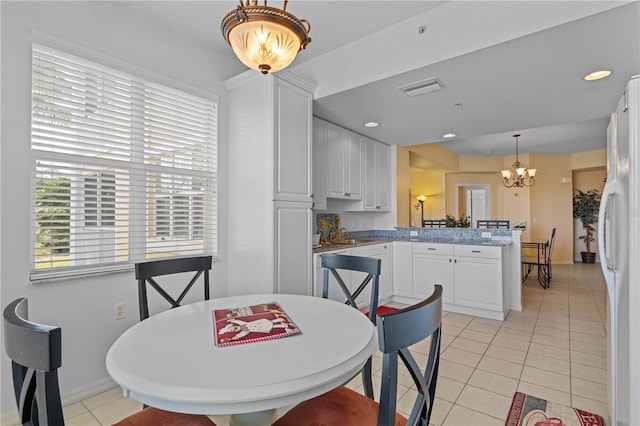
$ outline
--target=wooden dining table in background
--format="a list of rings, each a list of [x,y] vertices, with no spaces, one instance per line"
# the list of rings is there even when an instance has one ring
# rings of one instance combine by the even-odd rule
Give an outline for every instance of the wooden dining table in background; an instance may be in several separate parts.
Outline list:
[[[230,414],[232,425],[267,425],[276,419],[278,408],[291,406],[326,392],[345,383],[358,373],[377,346],[377,334],[375,326],[360,311],[336,301],[308,296],[277,294],[261,294],[220,298],[186,305],[157,314],[133,326],[118,338],[107,353],[106,367],[113,380],[123,388],[124,395],[147,405],[171,411],[206,415]],[[226,347],[215,346],[212,310],[246,306],[268,302],[277,302],[300,330],[299,334],[271,340]]]

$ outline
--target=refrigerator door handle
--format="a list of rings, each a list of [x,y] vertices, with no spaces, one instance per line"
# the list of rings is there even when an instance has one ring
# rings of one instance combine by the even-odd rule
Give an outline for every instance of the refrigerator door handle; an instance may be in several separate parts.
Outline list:
[[[601,256],[600,262],[604,277],[607,282],[613,282],[613,271],[615,267],[614,263],[615,259],[612,258],[608,247],[610,240],[610,234],[608,237],[607,233],[612,231],[608,228],[607,209],[610,202],[615,194],[615,178],[605,184],[602,194],[600,207],[598,217],[598,249]]]

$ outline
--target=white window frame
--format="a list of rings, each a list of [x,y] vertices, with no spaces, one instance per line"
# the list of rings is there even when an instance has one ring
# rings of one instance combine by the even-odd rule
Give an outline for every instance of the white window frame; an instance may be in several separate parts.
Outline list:
[[[30,280],[35,281],[71,276],[95,274],[130,269],[135,262],[157,258],[209,254],[217,256],[218,221],[217,166],[217,100],[175,88],[37,43],[33,43],[32,161],[31,256]],[[155,196],[187,197],[189,201],[186,210],[186,232],[176,236],[176,218],[170,215],[172,235],[168,238],[155,238]],[[61,231],[59,254],[52,248],[43,248],[40,234]],[[41,214],[52,211],[57,198],[67,199],[51,221],[43,220]],[[55,198],[49,184],[63,182],[58,188],[64,196]],[[95,188],[88,188],[89,179],[96,179]],[[92,206],[88,206],[85,195],[90,195]]]

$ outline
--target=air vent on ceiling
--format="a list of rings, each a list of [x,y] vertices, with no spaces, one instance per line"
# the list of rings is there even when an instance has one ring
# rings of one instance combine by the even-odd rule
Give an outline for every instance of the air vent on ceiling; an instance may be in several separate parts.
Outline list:
[[[422,94],[439,90],[443,88],[444,86],[437,77],[433,77],[425,80],[413,83],[400,87],[399,90],[403,91],[406,95],[411,96],[416,96]]]

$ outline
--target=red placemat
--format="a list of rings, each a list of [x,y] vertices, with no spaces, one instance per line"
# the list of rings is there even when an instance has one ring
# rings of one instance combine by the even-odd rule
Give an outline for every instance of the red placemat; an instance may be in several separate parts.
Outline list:
[[[299,334],[300,330],[283,310],[277,302],[271,302],[247,306],[213,310],[215,344],[222,347],[275,339]]]

